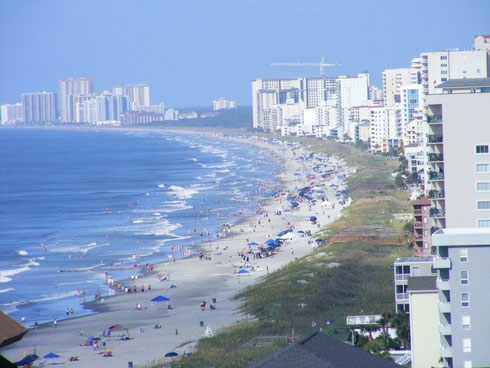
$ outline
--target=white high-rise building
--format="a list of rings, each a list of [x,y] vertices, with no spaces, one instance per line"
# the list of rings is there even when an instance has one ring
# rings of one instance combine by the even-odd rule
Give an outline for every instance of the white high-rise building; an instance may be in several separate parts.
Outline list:
[[[80,78],[59,79],[59,98],[60,118],[61,122],[75,122],[76,108],[74,96],[85,95],[91,95],[94,91],[94,79],[92,78],[78,77]]]
[[[36,93],[21,93],[21,102],[23,110],[23,119],[25,123],[40,122],[52,122],[56,121],[56,95],[51,92],[43,92]]]
[[[423,90],[423,86],[416,84],[411,84],[400,87],[400,96],[401,118],[402,125],[404,126],[410,122],[418,116],[420,120],[424,112],[425,102]]]
[[[370,143],[372,152],[387,152],[393,148],[399,148],[401,145],[402,133],[402,129],[400,125],[400,120],[398,114],[400,109],[393,108],[381,107],[377,106],[369,109],[370,116],[369,120],[370,124]]]
[[[77,96],[75,104],[76,108],[76,112],[75,121],[81,123],[93,123],[107,121],[118,121],[120,117],[120,114],[129,110],[129,105],[128,98],[124,96],[115,96],[106,92],[107,93],[88,96]]]
[[[236,108],[236,104],[235,101],[230,100],[223,98],[225,97],[221,97],[217,100],[213,100],[213,111],[224,110],[230,109],[234,109]]]
[[[355,77],[339,76],[336,81],[337,85],[337,107],[339,110],[338,114],[339,118],[338,125],[342,126],[344,132],[351,132],[352,128],[355,124],[351,119],[351,108],[365,104],[369,97],[369,74],[365,73],[360,73]]]
[[[9,124],[14,124],[19,122],[23,122],[23,107],[21,103],[15,104],[2,104],[0,107],[1,123],[2,125]]]
[[[150,88],[148,83],[136,83],[134,84],[128,84],[120,86],[113,86],[113,94],[116,96],[126,96],[129,101],[131,111],[137,106],[150,106]]]

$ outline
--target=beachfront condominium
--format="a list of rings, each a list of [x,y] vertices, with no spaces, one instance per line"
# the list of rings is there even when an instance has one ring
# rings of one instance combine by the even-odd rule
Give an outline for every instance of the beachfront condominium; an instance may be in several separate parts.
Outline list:
[[[108,121],[119,121],[120,114],[127,111],[129,105],[127,97],[123,96],[115,96],[106,91],[105,93],[101,94],[86,96],[74,96],[75,108],[75,122],[80,123],[92,123]]]
[[[441,229],[433,234],[433,244],[437,250],[437,256],[434,261],[433,267],[438,271],[437,285],[439,292],[439,301],[438,306],[440,314],[439,330],[440,334],[440,354],[443,367],[490,367],[489,345],[490,337],[490,310],[489,306],[490,296],[490,289],[487,284],[490,279],[490,228],[459,228],[457,229]]]
[[[75,122],[76,112],[76,97],[81,95],[90,96],[94,91],[94,78],[77,77],[79,78],[64,78],[59,80],[59,100],[60,118],[61,122],[67,122],[65,123]]]
[[[23,121],[28,123],[52,122],[56,121],[56,95],[51,92],[41,92],[37,93],[21,93],[21,101],[23,112]]]
[[[278,120],[273,118],[278,112],[272,109],[278,105],[298,105],[294,108],[285,106],[286,114],[291,110],[291,114],[297,116],[301,115],[296,110],[316,107],[323,103],[336,103],[337,87],[335,78],[291,78],[289,79],[257,79],[252,82],[253,127],[268,130],[272,130],[281,129],[273,122]]]
[[[490,58],[490,47],[489,36],[483,36],[475,36],[473,49],[469,50],[460,50],[456,49],[452,50],[433,52],[424,52],[420,54],[421,62],[421,70],[420,68],[421,80],[425,94],[441,93],[437,86],[443,82],[453,79],[474,78],[486,78],[490,76],[488,66]]]
[[[434,231],[440,228],[451,228],[490,227],[490,78],[468,79],[449,80],[436,87],[444,93],[427,95],[427,118],[429,133],[427,138],[428,150],[428,193],[432,203],[431,216],[434,221]]]
[[[141,106],[150,106],[150,88],[148,83],[135,83],[133,84],[129,84],[118,86],[113,86],[113,95],[118,96],[124,96],[128,98],[129,102],[129,106],[130,110],[141,110],[136,107]]]
[[[403,312],[410,313],[408,287],[408,280],[410,277],[435,276],[434,272],[432,268],[433,257],[429,256],[427,257],[401,257],[396,259],[394,263],[394,274],[395,296],[395,313]]]
[[[234,109],[236,108],[236,104],[235,101],[227,99],[223,97],[221,97],[217,100],[213,100],[213,111],[223,110]]]
[[[1,125],[9,124],[14,124],[23,121],[23,107],[21,103],[14,104],[2,104],[0,107]]]
[[[387,69],[382,72],[383,94],[384,105],[387,107],[394,107],[401,102],[401,87],[412,84],[417,84],[417,74],[415,70],[410,68],[401,68],[399,69]]]

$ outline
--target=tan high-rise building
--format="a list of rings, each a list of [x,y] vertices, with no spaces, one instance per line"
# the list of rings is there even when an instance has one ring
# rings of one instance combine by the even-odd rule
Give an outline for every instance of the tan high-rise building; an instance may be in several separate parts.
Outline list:
[[[395,105],[401,102],[401,89],[403,86],[410,85],[414,79],[413,70],[409,68],[403,68],[401,69],[387,69],[382,72],[383,94],[384,105],[387,107],[395,107]]]
[[[138,106],[150,106],[150,88],[148,83],[136,83],[134,84],[130,84],[119,86],[113,87],[113,95],[118,96],[124,96],[128,98],[131,111]]]

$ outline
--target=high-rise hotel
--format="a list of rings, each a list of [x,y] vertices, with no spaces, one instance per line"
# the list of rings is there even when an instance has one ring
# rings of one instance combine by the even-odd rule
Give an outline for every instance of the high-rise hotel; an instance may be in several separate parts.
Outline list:
[[[76,122],[76,96],[90,96],[94,91],[94,78],[77,77],[79,78],[60,79],[59,82],[60,110],[60,118],[61,122]]]

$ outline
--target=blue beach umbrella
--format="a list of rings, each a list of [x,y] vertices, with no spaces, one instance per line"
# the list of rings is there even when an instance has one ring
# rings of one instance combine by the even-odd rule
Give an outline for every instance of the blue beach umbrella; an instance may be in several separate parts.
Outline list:
[[[253,242],[248,243],[249,246],[256,246],[260,244]]]
[[[165,357],[174,357],[179,355],[175,352],[169,352],[165,354]]]
[[[52,352],[51,352],[47,354],[42,358],[46,359],[50,359],[59,358],[60,356]]]
[[[276,241],[271,239],[268,240],[263,243],[269,245],[276,244]]]
[[[156,297],[151,300],[153,302],[160,302],[169,301],[170,299],[161,295]]]
[[[242,269],[236,273],[241,274],[247,274],[250,272],[244,269]]]
[[[311,216],[310,219],[310,221],[316,221],[317,219],[317,217],[315,216]]]

